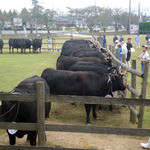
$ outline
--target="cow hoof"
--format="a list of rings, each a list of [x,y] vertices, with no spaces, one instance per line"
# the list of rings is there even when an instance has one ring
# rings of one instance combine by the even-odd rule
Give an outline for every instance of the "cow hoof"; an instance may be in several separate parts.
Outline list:
[[[93,118],[96,120],[101,120],[98,118]]]

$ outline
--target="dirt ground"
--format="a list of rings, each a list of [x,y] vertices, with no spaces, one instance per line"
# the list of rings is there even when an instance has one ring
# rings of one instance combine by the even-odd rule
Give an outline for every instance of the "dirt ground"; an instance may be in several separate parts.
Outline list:
[[[136,137],[122,136],[112,135],[108,135],[90,134],[73,133],[69,133],[51,132],[46,132],[47,140],[47,146],[58,146],[70,148],[80,148],[91,149],[110,150],[142,150],[141,146],[140,145],[141,142],[147,142],[147,140],[146,138]],[[7,145],[9,144],[9,140],[7,135],[6,133],[1,136],[0,137],[0,145]],[[17,145],[26,145],[30,144],[26,142],[26,136],[22,139],[18,139],[17,137]]]

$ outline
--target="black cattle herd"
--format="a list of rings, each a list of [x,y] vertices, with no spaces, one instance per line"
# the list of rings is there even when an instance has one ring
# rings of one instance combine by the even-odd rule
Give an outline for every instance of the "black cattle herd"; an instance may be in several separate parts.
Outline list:
[[[17,53],[20,51],[18,51],[20,48],[21,52],[22,53],[26,53],[26,49],[29,49],[30,54],[31,52],[31,48],[34,54],[36,52],[39,50],[40,53],[41,51],[42,43],[42,39],[40,38],[35,38],[31,40],[30,39],[22,38],[11,38],[8,40],[9,48],[9,53],[14,53],[14,49],[17,49]],[[2,39],[0,39],[0,53],[4,52],[3,51],[3,49],[4,43]]]
[[[42,72],[41,77],[35,76],[24,80],[17,85],[10,93],[13,94],[22,94],[20,93],[32,94],[36,93],[36,85],[35,87],[37,81],[44,81],[45,92],[46,94],[65,95],[95,96],[99,96],[104,97],[107,95],[113,96],[112,92],[120,90],[125,90],[125,87],[123,83],[123,75],[120,74],[116,68],[111,66],[111,57],[107,53],[106,49],[102,49],[99,51],[97,47],[90,41],[84,40],[70,40],[65,42],[62,48],[61,54],[57,60],[56,69],[48,68]],[[37,122],[36,102],[28,103],[30,102],[6,102],[2,101],[2,105],[0,107],[0,121],[13,122],[23,122],[33,123]],[[28,136],[28,140],[30,140],[30,145],[36,145],[36,141],[37,131],[15,131],[7,130],[9,136],[9,140],[11,145],[15,145],[15,141],[16,137],[22,138],[26,133]],[[96,110],[96,104],[85,104],[86,118],[86,124],[91,124],[89,116],[92,108],[93,114],[94,119],[97,119]],[[46,116],[44,117],[49,117],[50,107],[51,109],[51,103],[46,103],[45,108],[46,106],[45,112]],[[18,44],[23,43],[27,45],[28,41],[22,42],[21,40]],[[113,110],[112,106],[109,106],[111,111]]]

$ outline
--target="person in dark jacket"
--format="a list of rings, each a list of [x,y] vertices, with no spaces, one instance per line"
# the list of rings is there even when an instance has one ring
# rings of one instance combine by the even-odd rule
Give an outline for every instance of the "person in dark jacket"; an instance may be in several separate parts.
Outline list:
[[[103,48],[106,48],[106,45],[107,41],[105,35],[103,35]]]
[[[131,53],[131,48],[133,47],[131,43],[131,38],[128,38],[127,43],[127,59],[126,57],[127,64],[130,68],[131,67],[130,63]]]
[[[118,37],[115,35],[113,39],[113,42],[115,46],[115,41],[118,40]]]
[[[144,38],[146,39],[146,44],[148,48],[148,44],[150,49],[150,35],[148,35]]]

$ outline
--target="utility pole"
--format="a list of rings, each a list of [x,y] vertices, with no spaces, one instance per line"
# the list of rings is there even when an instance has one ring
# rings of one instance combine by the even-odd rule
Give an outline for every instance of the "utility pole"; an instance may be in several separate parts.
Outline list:
[[[139,34],[139,30],[140,18],[140,3],[139,1],[138,8],[138,32]]]
[[[38,1],[34,0],[36,1],[33,1],[34,7],[34,15],[35,19],[36,31],[36,37],[38,33],[37,28],[37,5]]]
[[[129,0],[129,33],[130,35],[131,23],[131,0]]]

